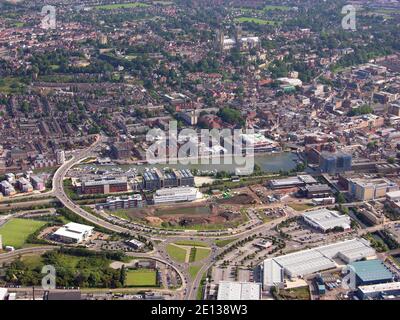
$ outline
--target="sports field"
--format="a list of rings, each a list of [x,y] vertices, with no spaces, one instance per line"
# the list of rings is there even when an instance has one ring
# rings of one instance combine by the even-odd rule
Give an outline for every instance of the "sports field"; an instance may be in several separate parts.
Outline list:
[[[262,25],[275,25],[277,22],[271,20],[267,20],[258,18],[248,17],[241,17],[237,18],[234,18],[235,22],[239,23],[243,23],[247,22],[254,23]]]
[[[28,236],[46,224],[46,222],[26,219],[14,218],[16,219],[12,219],[0,228],[0,234],[2,235],[3,245],[6,246],[12,246],[17,249],[22,247],[26,242]]]
[[[139,269],[137,270],[127,270],[125,285],[129,287],[135,286],[136,287],[153,287],[157,285],[157,272],[153,270],[143,269]]]

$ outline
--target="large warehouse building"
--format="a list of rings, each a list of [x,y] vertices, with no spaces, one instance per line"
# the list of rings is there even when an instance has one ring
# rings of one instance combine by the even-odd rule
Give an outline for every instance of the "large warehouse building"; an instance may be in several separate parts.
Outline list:
[[[279,286],[283,285],[283,277],[279,277],[281,272],[290,278],[303,277],[318,272],[338,267],[337,259],[339,259],[347,264],[358,260],[376,257],[376,252],[365,239],[359,238],[335,243],[311,249],[304,250],[273,258],[266,259],[263,264],[263,280],[264,290],[268,290],[272,286]]]
[[[382,283],[392,282],[394,277],[392,273],[385,265],[381,260],[370,260],[368,261],[359,261],[351,263],[350,266],[353,268],[356,275],[356,285],[372,285]]]
[[[326,232],[333,229],[337,227],[343,228],[345,230],[350,229],[350,225],[351,223],[349,215],[343,215],[336,211],[329,210],[325,208],[317,210],[309,211],[302,214],[304,221],[313,227],[323,232]]]
[[[219,281],[217,300],[261,300],[261,284],[257,283],[245,282],[241,282],[221,281],[220,283]]]

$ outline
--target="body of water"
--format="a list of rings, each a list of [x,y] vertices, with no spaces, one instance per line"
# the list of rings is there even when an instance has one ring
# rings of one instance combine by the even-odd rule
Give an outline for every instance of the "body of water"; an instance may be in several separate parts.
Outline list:
[[[193,170],[196,169],[202,172],[213,171],[220,171],[235,172],[235,168],[239,168],[243,167],[235,164],[213,164],[188,164],[187,165],[181,164],[146,164],[124,165],[107,165],[83,164],[79,166],[87,166],[108,171],[112,171],[118,168],[123,170],[134,169],[141,173],[147,168],[157,168],[161,169],[166,168],[181,169],[185,168]],[[263,171],[271,173],[282,171],[288,171],[295,168],[299,159],[297,154],[289,152],[283,152],[281,153],[257,154],[254,158],[254,163],[261,167]]]

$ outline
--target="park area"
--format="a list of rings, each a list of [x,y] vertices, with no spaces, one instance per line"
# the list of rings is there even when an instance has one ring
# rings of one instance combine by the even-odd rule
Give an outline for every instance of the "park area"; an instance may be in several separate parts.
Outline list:
[[[20,219],[16,218],[10,220],[2,226],[0,228],[0,235],[2,235],[3,246],[11,246],[17,249],[23,247],[26,243],[28,237],[39,229],[46,224],[46,222],[26,219]]]
[[[127,270],[125,284],[125,286],[130,287],[153,287],[157,286],[157,273],[155,270],[143,269],[139,269],[135,270]]]
[[[170,256],[170,257],[178,262],[183,263],[191,263],[200,261],[208,257],[211,251],[207,244],[202,242],[196,241],[178,241],[175,243],[171,243],[167,245],[167,252]]]

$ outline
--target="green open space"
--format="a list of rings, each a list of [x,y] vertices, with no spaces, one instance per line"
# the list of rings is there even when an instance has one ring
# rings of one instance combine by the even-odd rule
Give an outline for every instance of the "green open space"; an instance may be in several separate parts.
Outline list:
[[[17,93],[21,93],[25,91],[26,86],[22,81],[21,83],[21,79],[17,77],[2,77],[4,78],[0,78],[0,93],[5,94]]]
[[[26,242],[28,237],[33,233],[46,224],[46,222],[26,219],[15,218],[10,220],[0,228],[0,235],[2,235],[3,245],[6,246],[12,246],[17,249],[22,247]]]
[[[236,238],[230,238],[232,239],[217,240],[215,241],[215,245],[219,247],[223,247],[235,241],[236,240],[238,239]]]
[[[238,23],[245,23],[247,22],[254,23],[262,25],[274,25],[279,24],[275,21],[271,20],[267,20],[258,18],[250,17],[239,17],[234,19],[234,21]]]
[[[210,252],[210,249],[206,248],[194,247],[190,249],[189,263],[190,262],[194,262],[202,260],[209,256]]]
[[[100,5],[94,6],[95,9],[104,10],[122,9],[126,8],[145,7],[149,7],[149,5],[144,3],[137,2],[134,2],[130,3],[126,3],[114,4]]]
[[[276,10],[287,11],[291,9],[290,7],[282,5],[266,5],[263,9],[263,11],[271,11]]]
[[[136,270],[128,270],[126,274],[126,276],[125,285],[129,287],[153,287],[157,285],[157,273],[155,270],[145,269],[138,269]]]
[[[177,246],[173,244],[168,244],[166,248],[167,252],[170,256],[170,257],[178,262],[185,262],[185,260],[187,252],[186,250]]]
[[[173,242],[176,244],[186,246],[206,247],[208,247],[208,244],[204,242],[200,241],[188,240],[181,240],[179,241]]]
[[[194,279],[201,268],[201,265],[193,265],[189,267],[189,274],[192,279]]]
[[[312,208],[313,206],[309,204],[292,203],[291,203],[289,204],[288,205],[288,206],[297,211],[302,211]]]
[[[293,288],[289,289],[279,290],[279,291],[278,295],[280,299],[285,300],[310,300],[310,293],[308,285],[303,287]]]

